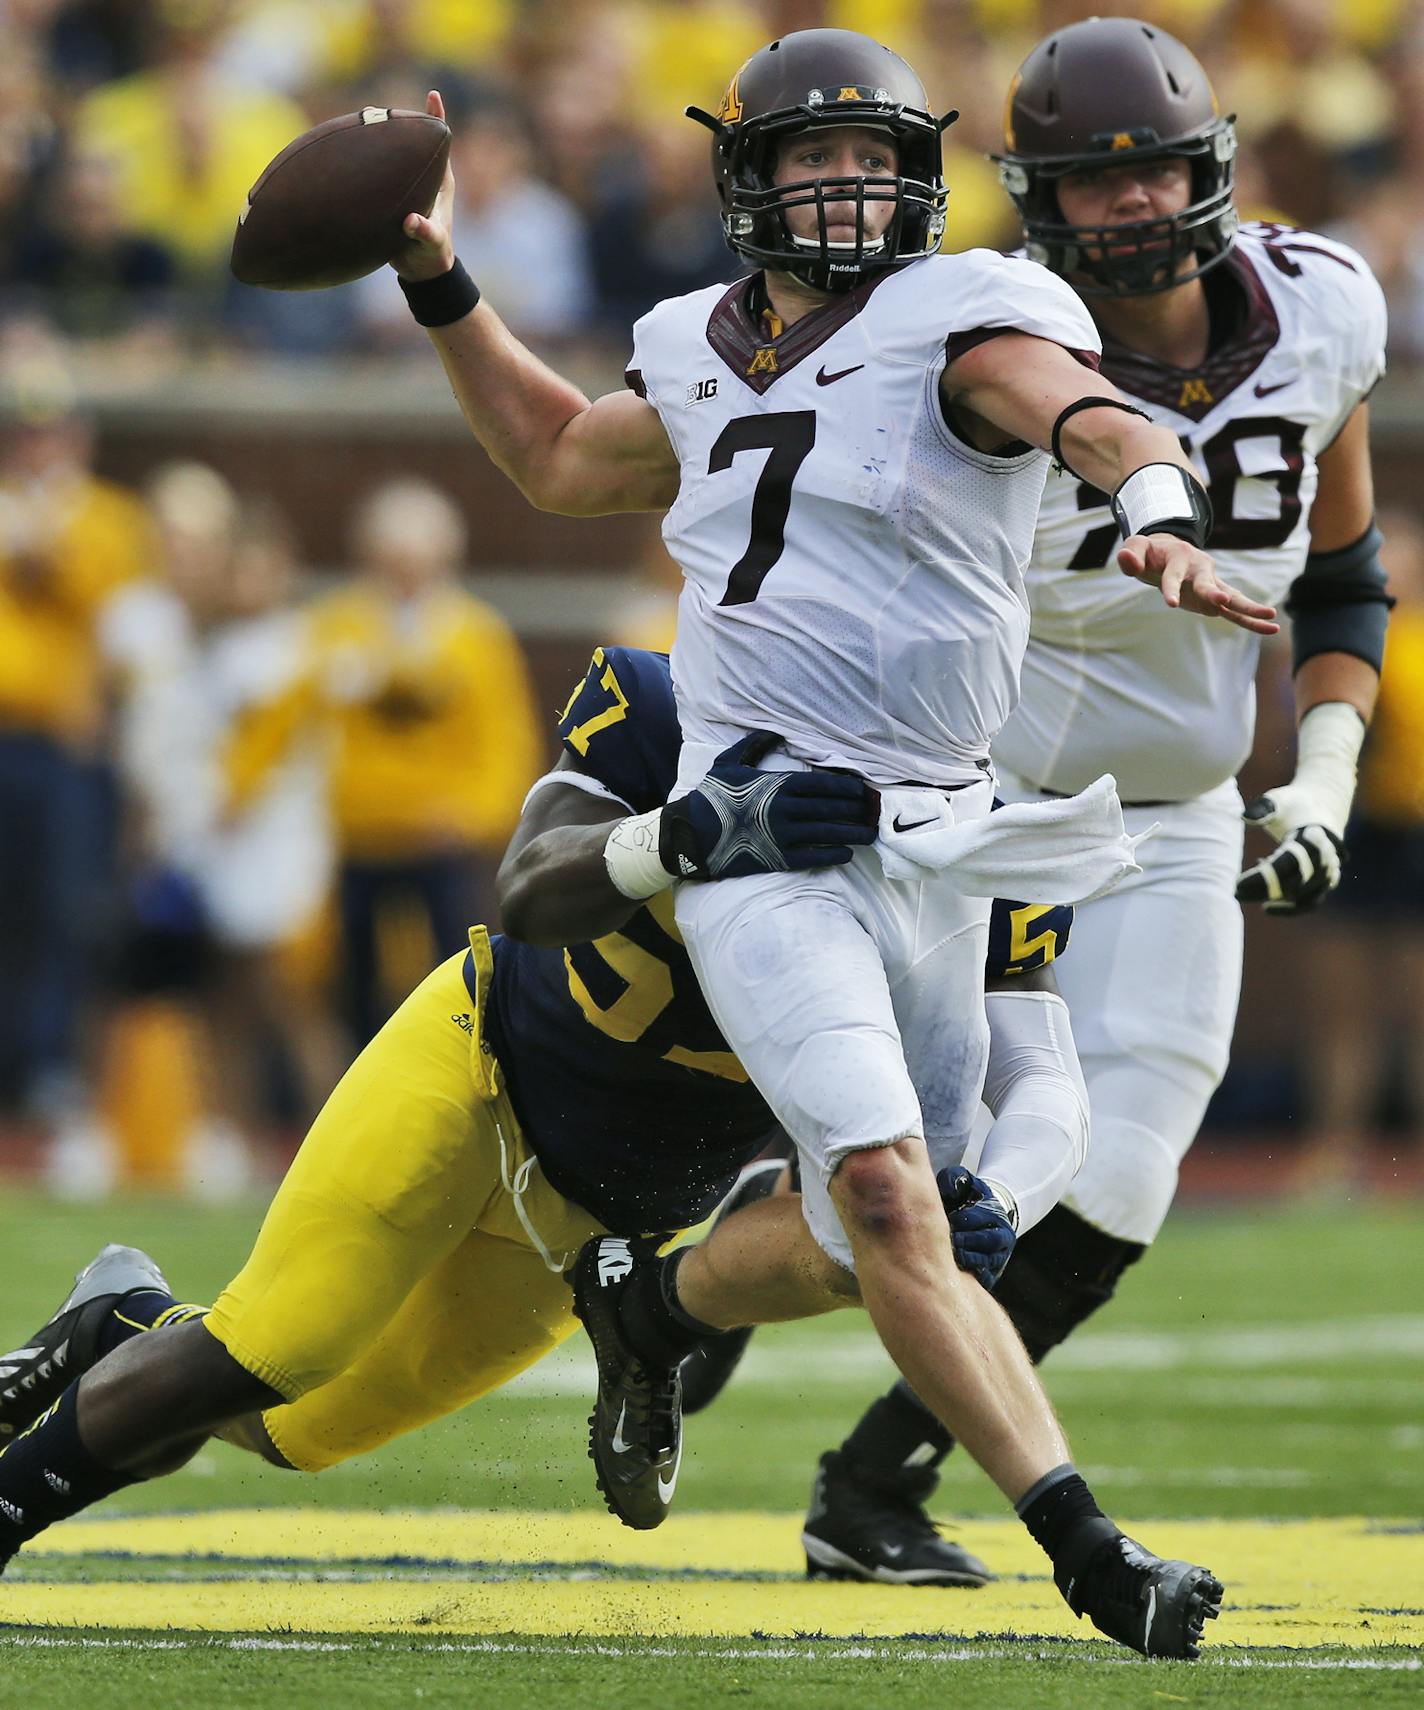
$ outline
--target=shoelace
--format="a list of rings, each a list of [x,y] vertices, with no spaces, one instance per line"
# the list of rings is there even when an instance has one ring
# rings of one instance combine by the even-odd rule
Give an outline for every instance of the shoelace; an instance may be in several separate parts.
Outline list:
[[[676,1437],[675,1417],[679,1392],[677,1368],[668,1368],[660,1379],[651,1377],[646,1367],[639,1364],[633,1368],[631,1375],[638,1385],[646,1386],[649,1396],[646,1406],[635,1402],[632,1410],[636,1421],[646,1426],[649,1451],[653,1455],[673,1449]]]

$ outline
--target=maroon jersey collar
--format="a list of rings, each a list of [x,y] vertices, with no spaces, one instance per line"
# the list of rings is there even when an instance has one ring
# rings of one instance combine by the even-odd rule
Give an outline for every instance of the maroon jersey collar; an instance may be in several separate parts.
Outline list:
[[[898,268],[887,268],[870,275],[863,283],[803,317],[776,338],[768,337],[764,323],[754,304],[762,286],[760,273],[736,281],[714,306],[705,333],[711,347],[741,381],[758,394],[764,394],[777,379],[819,349],[836,332],[857,316],[875,289]]]
[[[1249,378],[1278,341],[1281,329],[1274,305],[1254,265],[1238,245],[1220,265],[1219,271],[1244,298],[1244,309],[1233,332],[1210,350],[1202,365],[1184,369],[1130,349],[1104,334],[1101,373],[1134,397],[1172,410],[1194,421],[1201,421],[1219,401]]]

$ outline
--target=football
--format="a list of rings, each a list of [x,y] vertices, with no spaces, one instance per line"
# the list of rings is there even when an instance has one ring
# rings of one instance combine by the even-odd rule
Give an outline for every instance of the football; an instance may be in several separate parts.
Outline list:
[[[230,270],[241,283],[279,290],[314,290],[346,283],[372,273],[390,261],[402,242],[402,224],[410,212],[429,213],[439,191],[449,154],[451,132],[443,120],[415,111],[369,107],[324,122],[295,139],[273,159],[250,190],[233,239]]]

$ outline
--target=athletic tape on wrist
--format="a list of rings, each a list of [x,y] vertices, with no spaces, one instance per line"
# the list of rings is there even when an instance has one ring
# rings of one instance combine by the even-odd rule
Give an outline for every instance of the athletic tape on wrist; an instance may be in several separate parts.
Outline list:
[[[620,893],[631,900],[643,900],[673,885],[674,877],[663,865],[659,853],[661,808],[648,813],[630,816],[620,821],[612,828],[604,848],[604,860],[611,882]]]
[[[445,326],[463,318],[480,302],[481,292],[457,258],[447,272],[433,279],[416,281],[400,278],[399,282],[413,316],[420,325],[430,328]]]
[[[1143,465],[1126,477],[1111,498],[1112,513],[1124,538],[1166,532],[1187,540],[1199,547],[1204,546],[1211,528],[1211,506],[1199,482],[1177,464],[1160,462]]]

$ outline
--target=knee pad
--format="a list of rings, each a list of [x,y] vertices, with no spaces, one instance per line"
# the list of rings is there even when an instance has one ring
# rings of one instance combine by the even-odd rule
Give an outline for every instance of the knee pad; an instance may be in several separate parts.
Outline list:
[[[1122,1240],[1098,1230],[1061,1204],[1019,1239],[994,1295],[1011,1318],[1035,1364],[1112,1296],[1123,1272],[1141,1257],[1146,1245]]]

